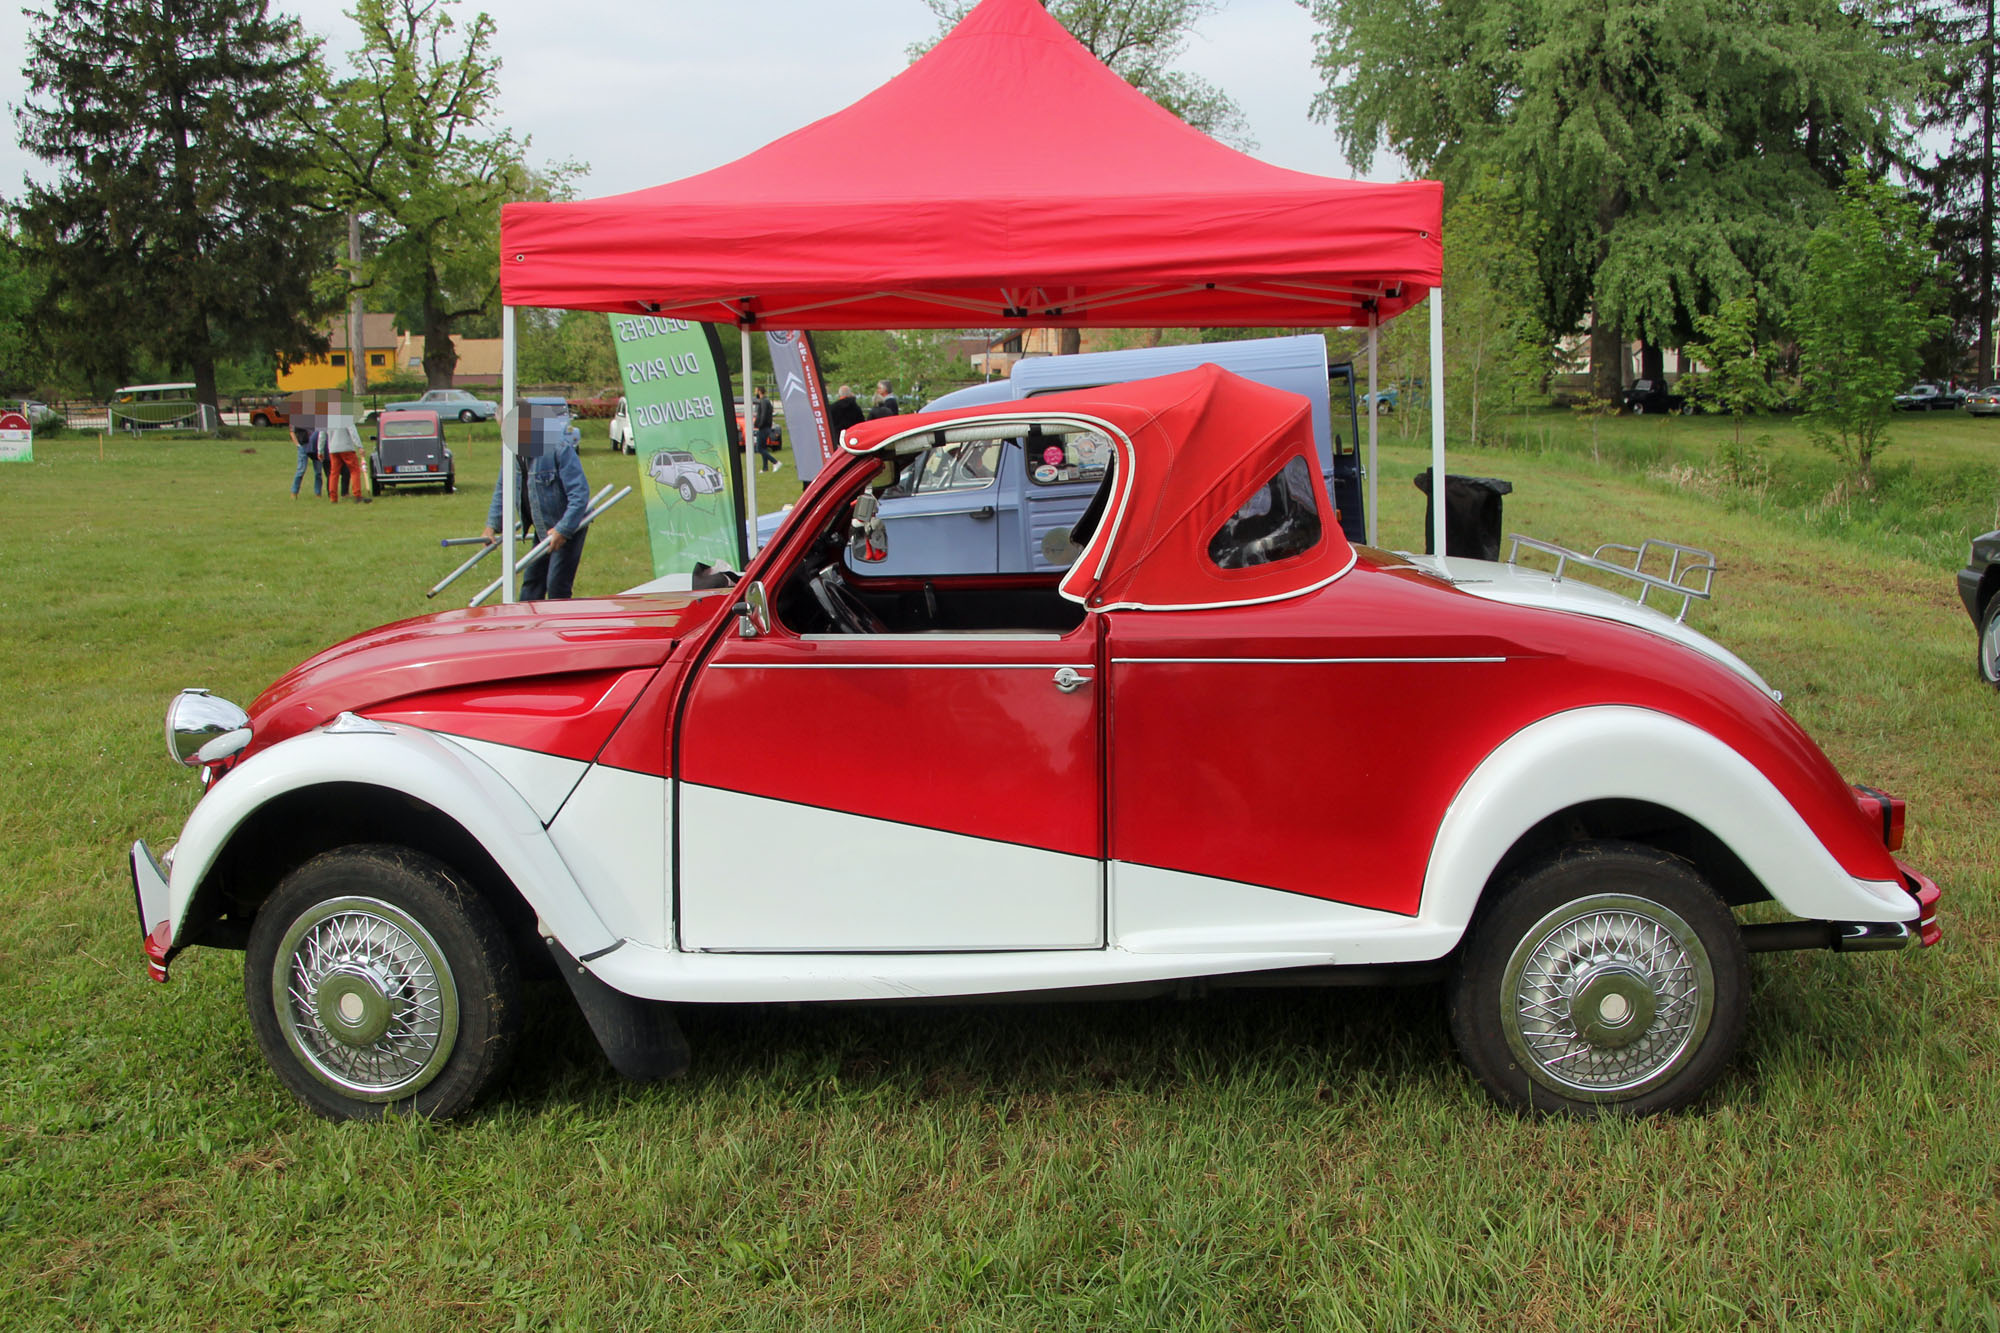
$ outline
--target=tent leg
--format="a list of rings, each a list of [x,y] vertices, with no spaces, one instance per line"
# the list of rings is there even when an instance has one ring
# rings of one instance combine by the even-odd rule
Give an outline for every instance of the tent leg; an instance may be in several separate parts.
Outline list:
[[[1432,432],[1432,481],[1433,549],[1440,558],[1446,555],[1446,522],[1445,417],[1442,287],[1432,289],[1429,295],[1430,313],[1430,353]]]
[[[501,521],[503,573],[500,600],[506,605],[516,600],[515,561],[517,502],[517,370],[516,312],[514,306],[502,306],[503,369],[500,466],[502,498]]]
[[[747,548],[753,558],[758,549],[756,478],[761,462],[751,448],[750,434],[754,431],[754,412],[752,392],[752,348],[751,333],[747,323],[739,326],[741,352],[745,434],[743,441],[743,465],[746,482],[747,524]]]
[[[1377,463],[1378,425],[1377,379],[1378,371],[1379,314],[1370,310],[1367,350],[1368,389],[1368,435],[1365,534],[1369,546],[1377,545],[1378,485]]]

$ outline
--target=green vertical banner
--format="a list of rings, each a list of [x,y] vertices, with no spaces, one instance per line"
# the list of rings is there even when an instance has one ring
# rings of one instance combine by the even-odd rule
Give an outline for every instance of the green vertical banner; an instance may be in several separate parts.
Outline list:
[[[742,475],[731,385],[722,360],[718,335],[712,325],[658,317],[613,315],[611,325],[623,379],[656,577],[691,573],[697,564],[741,570],[747,562]]]

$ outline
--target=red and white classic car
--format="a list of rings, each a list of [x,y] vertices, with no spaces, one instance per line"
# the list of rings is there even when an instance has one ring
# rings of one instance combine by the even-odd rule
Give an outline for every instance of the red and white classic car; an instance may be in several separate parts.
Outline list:
[[[873,1001],[1243,982],[1445,981],[1457,1047],[1491,1093],[1519,1108],[1636,1115],[1686,1104],[1724,1067],[1745,1021],[1747,952],[1787,948],[1875,949],[1936,941],[1936,887],[1899,861],[1902,802],[1845,783],[1749,666],[1672,618],[1605,592],[1505,565],[1401,557],[1344,540],[1316,465],[1306,401],[1208,367],[1155,380],[860,425],[733,590],[444,612],[370,631],[302,663],[243,711],[195,690],[169,708],[168,746],[208,783],[166,866],[139,843],[131,853],[141,928],[154,976],[190,944],[247,948],[247,1004],[262,1050],[309,1107],[332,1116],[461,1112],[503,1074],[521,1018],[523,965],[552,955],[615,1067],[637,1078],[679,1073],[688,1059],[672,1003]],[[869,576],[884,535],[870,514],[901,461],[952,443],[1080,436],[1108,442],[1112,462],[1063,572],[969,577]],[[1792,919],[1742,925],[1731,909],[1769,898]]]

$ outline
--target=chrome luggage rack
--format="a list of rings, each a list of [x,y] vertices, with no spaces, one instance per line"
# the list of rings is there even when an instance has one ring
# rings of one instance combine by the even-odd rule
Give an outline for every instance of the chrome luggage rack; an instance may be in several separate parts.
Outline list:
[[[1644,606],[1650,593],[1681,598],[1675,621],[1684,621],[1692,599],[1710,600],[1717,564],[1714,552],[1660,539],[1644,539],[1638,546],[1616,543],[1602,543],[1589,555],[1549,542],[1519,534],[1510,534],[1506,563],[1519,564],[1519,554],[1524,549],[1555,557],[1554,579],[1561,580],[1569,567],[1574,566],[1610,574],[1639,584],[1637,601]],[[1664,574],[1648,571],[1649,558],[1655,570],[1662,562],[1668,566]],[[1622,555],[1632,558],[1629,565],[1616,562]]]

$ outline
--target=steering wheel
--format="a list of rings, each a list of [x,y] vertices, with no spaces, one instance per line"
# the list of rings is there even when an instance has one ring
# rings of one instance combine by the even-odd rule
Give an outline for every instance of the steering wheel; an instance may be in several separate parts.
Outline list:
[[[838,560],[829,563],[808,581],[808,586],[819,606],[839,632],[852,634],[885,633],[888,627],[848,586],[839,570]]]

